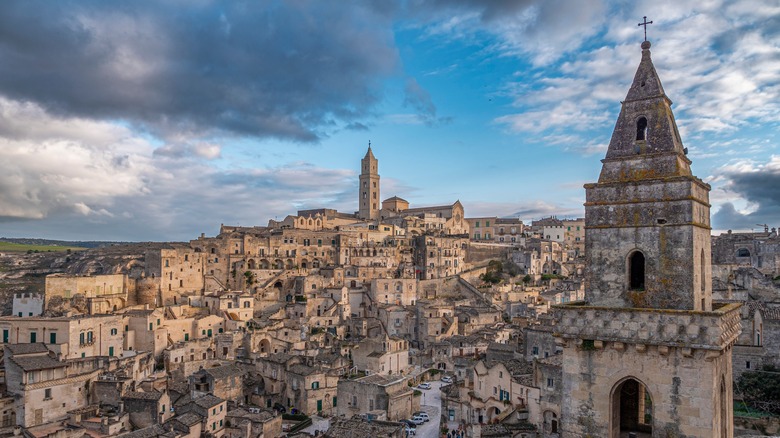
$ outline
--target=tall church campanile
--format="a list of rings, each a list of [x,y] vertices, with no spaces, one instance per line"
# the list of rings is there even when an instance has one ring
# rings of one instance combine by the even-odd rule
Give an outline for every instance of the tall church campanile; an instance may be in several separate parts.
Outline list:
[[[361,173],[359,177],[359,205],[358,218],[368,220],[379,220],[380,194],[380,177],[378,173],[378,161],[374,156],[370,144],[365,156],[361,161]]]
[[[645,437],[733,437],[731,349],[740,331],[739,304],[712,305],[708,185],[693,175],[671,108],[671,101],[665,94],[650,55],[650,42],[642,42],[642,58],[616,123],[597,184],[586,184],[586,302],[555,306],[557,343],[563,347],[563,392],[561,414],[562,437],[620,437],[631,431]]]

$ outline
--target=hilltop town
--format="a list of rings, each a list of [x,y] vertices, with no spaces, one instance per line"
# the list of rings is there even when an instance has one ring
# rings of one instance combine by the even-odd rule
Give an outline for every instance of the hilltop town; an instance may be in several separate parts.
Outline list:
[[[516,437],[605,436],[604,411],[619,412],[610,423],[615,435],[657,436],[662,425],[679,422],[678,436],[707,436],[713,426],[732,437],[731,383],[747,372],[780,362],[780,239],[776,227],[749,233],[727,232],[710,238],[708,186],[692,176],[674,121],[648,125],[641,107],[623,109],[598,183],[587,186],[586,218],[543,217],[528,224],[516,218],[468,216],[467,207],[457,200],[434,206],[416,206],[396,195],[382,199],[379,159],[370,145],[361,161],[355,213],[327,208],[304,210],[259,226],[222,225],[217,236],[200,235],[185,243],[137,244],[47,256],[44,267],[38,254],[16,257],[17,270],[3,272],[2,282],[34,275],[43,280],[14,290],[5,316],[0,317],[3,345],[0,436],[59,437],[309,437],[423,436]],[[668,357],[692,363],[669,371],[684,380],[692,368],[726,376],[690,402],[676,394],[685,415],[668,420],[661,370],[618,381],[615,406],[586,400],[583,382],[613,390],[604,369],[621,370],[624,355],[665,364]],[[658,99],[658,81],[646,44],[628,104]],[[684,258],[694,253],[692,261],[653,269],[652,257]],[[626,176],[623,164],[652,171]],[[695,409],[706,425],[688,421]],[[688,202],[697,213],[683,214]],[[677,226],[682,231],[653,234]]]

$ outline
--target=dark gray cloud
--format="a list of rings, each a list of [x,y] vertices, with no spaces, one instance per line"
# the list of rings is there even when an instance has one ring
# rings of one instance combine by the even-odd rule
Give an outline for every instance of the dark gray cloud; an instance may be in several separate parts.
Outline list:
[[[780,227],[780,156],[774,155],[766,162],[760,163],[745,160],[722,167],[717,173],[715,180],[720,186],[718,191],[726,194],[729,199],[740,199],[750,207],[741,212],[735,207],[733,202],[724,202],[718,211],[712,215],[712,226],[716,229],[750,230],[766,223],[770,227]]]
[[[732,202],[725,202],[712,217],[713,228],[722,230],[727,229],[742,230],[757,228],[759,224],[766,224],[770,227],[780,227],[780,156],[773,156],[768,163],[755,166],[733,166],[724,172],[726,182],[722,188],[748,202],[751,208],[749,213],[744,213],[737,210]]]
[[[391,25],[395,8],[363,2],[341,2],[339,9],[320,1],[140,1],[128,3],[100,1],[11,1],[0,9],[0,93],[14,100],[39,102],[49,113],[92,118],[125,120],[160,134],[189,132],[196,135],[217,131],[256,137],[273,137],[303,141],[317,140],[328,128],[339,122],[349,123],[367,116],[381,95],[380,80],[398,70],[398,55],[394,45]]]

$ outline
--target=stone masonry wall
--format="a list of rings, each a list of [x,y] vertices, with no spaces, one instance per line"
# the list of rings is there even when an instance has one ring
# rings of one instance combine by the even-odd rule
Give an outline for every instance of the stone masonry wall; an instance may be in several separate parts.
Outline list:
[[[732,303],[711,312],[647,309],[613,308],[591,306],[565,305],[555,306],[556,316],[559,322],[556,335],[563,338],[572,338],[631,343],[643,343],[673,347],[719,350],[735,341],[741,332],[740,304]]]
[[[616,403],[612,401],[614,391],[626,378],[634,378],[645,385],[653,403],[652,414],[652,436],[660,438],[684,438],[721,436],[721,420],[730,425],[732,420],[731,399],[731,360],[730,351],[712,352],[707,351],[616,343],[606,343],[590,349],[568,342],[564,348],[563,367],[564,397],[562,409],[563,430],[570,432],[569,436],[574,438],[595,437],[617,437],[613,430],[617,420],[609,417]],[[720,391],[721,383],[726,387],[726,418],[721,418]]]

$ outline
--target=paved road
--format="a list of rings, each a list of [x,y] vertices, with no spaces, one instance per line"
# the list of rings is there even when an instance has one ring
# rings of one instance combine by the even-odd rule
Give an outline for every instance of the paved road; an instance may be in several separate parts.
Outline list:
[[[440,387],[442,386],[441,382],[431,382],[431,390],[420,390],[423,393],[421,401],[421,410],[427,413],[431,421],[417,427],[417,433],[416,437],[421,438],[439,438],[441,399]]]

